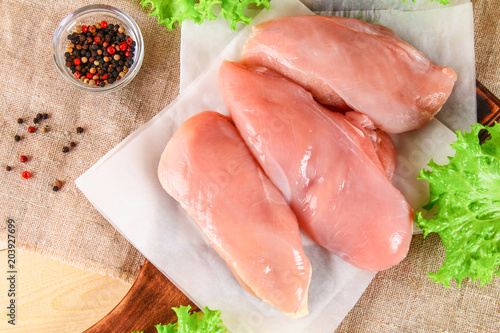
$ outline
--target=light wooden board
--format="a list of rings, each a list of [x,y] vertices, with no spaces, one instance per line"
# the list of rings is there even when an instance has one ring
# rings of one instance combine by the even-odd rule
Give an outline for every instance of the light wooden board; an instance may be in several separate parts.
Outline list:
[[[103,317],[115,307],[129,290],[130,285],[118,280],[82,270],[55,260],[46,258],[40,255],[18,250],[16,256],[17,271],[16,290],[16,326],[7,323],[7,307],[10,299],[7,294],[9,289],[9,281],[7,281],[7,253],[6,249],[0,249],[0,265],[2,274],[0,276],[0,332],[23,332],[52,333],[62,332],[66,333],[77,332],[82,332]]]

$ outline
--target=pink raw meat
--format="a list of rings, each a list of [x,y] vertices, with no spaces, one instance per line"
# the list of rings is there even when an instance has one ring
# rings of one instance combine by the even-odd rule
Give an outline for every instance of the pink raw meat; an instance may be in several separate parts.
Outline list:
[[[390,133],[398,133],[420,128],[427,124],[441,108],[450,95],[457,77],[452,69],[438,66],[409,44],[399,39],[393,31],[380,25],[372,25],[355,19],[321,16],[280,17],[254,26],[254,33],[245,46],[242,56],[242,63],[248,66],[263,66],[278,72],[307,89],[320,103],[348,110],[354,110],[368,115],[379,128]]]
[[[212,111],[205,111],[194,116],[183,123],[168,143],[161,157],[158,170],[158,177],[163,188],[185,209],[205,235],[213,247],[226,262],[239,282],[247,291],[280,310],[294,317],[302,317],[308,314],[307,297],[311,274],[310,263],[303,250],[297,219],[283,196],[263,172],[228,117]]]
[[[275,75],[267,75],[268,70],[255,69],[249,70],[242,65],[225,61],[219,70],[219,87],[226,105],[238,130],[270,179],[281,191],[289,201],[302,229],[317,243],[355,265],[366,270],[383,270],[398,263],[407,255],[412,233],[413,212],[403,195],[391,184],[380,158],[384,153],[376,149],[373,139],[358,127],[363,123],[357,118],[355,126],[341,113],[329,111],[314,100],[310,93],[294,83]],[[384,144],[382,151],[391,151],[392,143],[382,140]]]

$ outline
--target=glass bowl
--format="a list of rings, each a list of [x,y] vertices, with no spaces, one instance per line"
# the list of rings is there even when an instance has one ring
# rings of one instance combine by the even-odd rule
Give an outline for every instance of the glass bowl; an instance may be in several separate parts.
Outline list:
[[[73,86],[86,92],[99,93],[109,92],[117,90],[125,86],[133,79],[140,69],[144,55],[144,44],[142,35],[139,27],[135,21],[126,13],[118,9],[108,5],[90,5],[78,9],[64,18],[57,28],[54,35],[52,45],[52,52],[53,60],[58,71],[65,80]],[[91,86],[75,78],[69,67],[66,67],[66,63],[65,52],[71,42],[67,37],[77,30],[77,26],[87,25],[88,26],[93,25],[104,20],[109,24],[119,25],[125,28],[125,34],[131,37],[136,43],[132,66],[128,68],[128,72],[120,79],[103,87],[99,86]]]

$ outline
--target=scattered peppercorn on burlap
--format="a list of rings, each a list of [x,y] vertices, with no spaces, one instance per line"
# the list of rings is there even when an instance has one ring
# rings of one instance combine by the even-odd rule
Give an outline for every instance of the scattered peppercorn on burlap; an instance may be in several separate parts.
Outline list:
[[[74,180],[129,134],[153,117],[177,96],[179,85],[179,53],[180,31],[169,31],[156,23],[136,1],[117,0],[110,3],[130,14],[141,27],[145,43],[145,56],[141,71],[129,85],[120,91],[97,96],[75,90],[59,77],[51,58],[51,41],[57,25],[71,11],[95,1],[53,1],[3,0],[0,9],[2,20],[0,27],[0,138],[0,214],[4,222],[0,224],[0,248],[6,248],[7,219],[13,219],[17,227],[17,246],[66,262],[78,267],[106,274],[133,283],[145,258],[99,214],[75,186]],[[438,236],[432,235],[424,239],[419,235],[414,237],[408,257],[396,267],[379,273],[336,332],[500,332],[500,278],[483,287],[464,282],[462,289],[441,287],[427,278],[427,271],[437,271],[446,254]],[[500,95],[500,2],[474,0],[477,78],[496,95]],[[39,123],[37,132],[31,134],[26,131],[37,113],[49,113],[49,118]],[[67,153],[62,153],[62,147],[73,141],[77,144]],[[61,180],[63,184],[57,193],[52,190],[56,180]],[[33,175],[29,180],[21,178],[21,172],[27,170]],[[20,155],[28,156],[28,162],[20,163]],[[78,126],[85,128],[82,134],[75,133]],[[18,142],[13,141],[16,134],[23,138]],[[50,129],[44,133],[40,130],[44,125]],[[17,124],[18,118],[24,118],[24,124]],[[6,171],[6,166],[12,166],[12,171]]]
[[[3,54],[0,58],[0,104],[0,164],[0,214],[4,223],[0,223],[1,243],[5,249],[7,219],[13,219],[17,227],[17,247],[43,254],[85,269],[96,271],[133,283],[145,258],[102,217],[76,187],[73,181],[124,138],[150,119],[179,95],[179,64],[180,30],[170,31],[157,23],[137,1],[114,1],[110,4],[130,14],[141,28],[145,44],[145,55],[141,70],[128,86],[116,92],[95,95],[77,90],[64,81],[57,71],[51,57],[52,39],[57,26],[66,15],[83,6],[102,1],[54,1],[6,0],[1,2],[0,48]],[[49,117],[34,126],[33,119],[37,113],[48,113]],[[63,184],[57,193],[52,190],[56,180],[60,180]],[[31,178],[27,180],[20,177],[23,170],[31,172]],[[72,141],[77,145],[64,154],[62,146],[69,146]],[[39,129],[32,134],[27,131],[29,125]],[[20,163],[20,155],[27,155],[28,162]],[[23,138],[18,142],[13,139],[16,133]],[[17,124],[18,118],[24,118],[24,124]],[[85,130],[79,135],[76,128],[81,127]],[[12,171],[6,172],[6,165],[12,166]],[[48,132],[41,132],[44,126],[48,127]]]

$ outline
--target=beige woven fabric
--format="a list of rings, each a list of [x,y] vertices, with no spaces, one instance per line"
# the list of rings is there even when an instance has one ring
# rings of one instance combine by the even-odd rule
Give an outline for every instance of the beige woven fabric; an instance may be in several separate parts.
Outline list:
[[[473,0],[474,12],[475,40],[476,70],[476,78],[484,85],[496,96],[500,98],[500,7],[500,1],[496,0],[491,1],[483,0]]]
[[[70,2],[53,0],[42,1],[30,0],[2,0],[0,7],[0,54],[0,165],[0,215],[3,221],[10,218],[16,221],[19,247],[41,253],[85,269],[96,271],[130,282],[134,281],[144,260],[143,256],[106,221],[76,187],[73,181],[128,135],[150,119],[173,100],[178,95],[180,32],[168,30],[160,25],[143,10],[138,1],[120,0],[110,4],[130,14],[141,28],[145,43],[145,56],[141,71],[128,86],[119,91],[97,96],[81,92],[69,86],[57,73],[51,57],[51,44],[54,31],[61,20],[70,12],[85,5],[103,2],[78,0]],[[27,129],[38,112],[50,114],[41,124],[51,127],[49,132],[28,133]],[[65,183],[59,192],[51,191],[56,178]],[[61,149],[73,140],[77,146],[65,155]],[[0,224],[1,241],[5,244],[6,222]],[[20,175],[24,169],[32,173],[31,179],[25,180]],[[18,160],[20,155],[28,155],[29,161],[23,164]],[[78,125],[86,130],[81,134],[75,133]],[[21,142],[14,142],[15,133],[22,136]],[[25,119],[22,125],[16,124],[19,117]],[[6,172],[6,165],[12,166],[12,171]]]
[[[137,77],[121,91],[96,97],[70,88],[58,75],[50,57],[51,38],[58,23],[71,11],[90,2],[77,0],[70,3],[52,0],[2,0],[0,10],[2,21],[0,25],[0,164],[0,215],[4,221],[10,217],[16,221],[19,246],[69,263],[79,267],[110,275],[128,282],[134,281],[145,258],[119,234],[93,207],[75,186],[74,180],[129,134],[154,116],[177,96],[179,83],[179,31],[169,31],[147,15],[137,1],[120,0],[110,3],[129,13],[137,22],[142,30],[146,47],[143,66]],[[460,289],[443,287],[432,282],[427,276],[427,272],[436,271],[444,259],[444,249],[438,237],[432,235],[425,239],[421,236],[415,236],[408,257],[398,266],[379,273],[356,305],[335,332],[500,332],[500,279],[496,277],[491,284],[481,287],[467,283]],[[477,78],[500,97],[500,3],[496,1],[473,1],[476,31]],[[26,130],[32,119],[39,112],[51,115],[41,124],[50,126],[50,132],[29,134]],[[51,190],[55,178],[64,181],[62,189],[56,193]],[[60,150],[71,141],[77,142],[77,146],[65,155]],[[5,246],[6,222],[0,225],[1,246]],[[21,179],[22,170],[32,171],[33,177],[28,180]],[[19,155],[27,155],[30,159],[25,165],[19,162]],[[24,139],[16,143],[12,138],[19,133]],[[79,135],[74,131],[79,125],[86,130]],[[20,116],[26,121],[19,126],[16,121]],[[7,165],[13,166],[12,172],[4,171]]]

